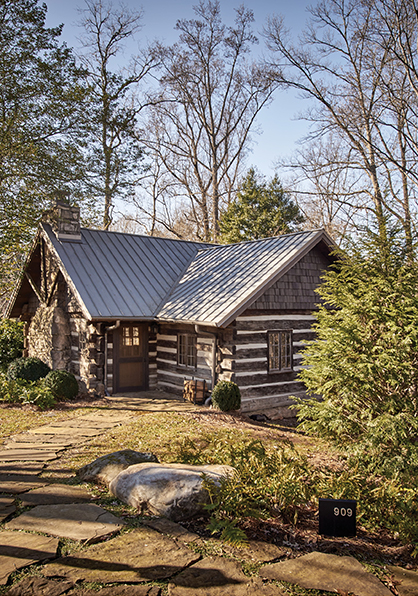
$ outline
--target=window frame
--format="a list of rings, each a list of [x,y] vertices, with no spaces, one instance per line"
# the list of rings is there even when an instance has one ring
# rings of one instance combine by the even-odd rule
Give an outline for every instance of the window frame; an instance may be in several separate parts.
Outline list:
[[[294,370],[293,365],[293,329],[276,329],[267,331],[267,367],[268,373],[275,373],[290,372]],[[282,357],[282,342],[285,336],[286,335],[290,335],[290,362],[289,366],[283,366]],[[273,335],[278,335],[277,353],[272,354],[271,351],[274,346],[269,338]],[[274,369],[270,364],[273,358],[277,359],[279,367]]]
[[[197,335],[189,333],[183,333],[177,332],[177,365],[183,369],[193,370],[197,370]],[[194,364],[189,364],[189,352],[190,346],[193,351],[192,355]],[[186,346],[185,351],[181,351],[180,347],[182,343],[181,336],[185,339],[184,345]],[[185,358],[186,362],[180,362]]]

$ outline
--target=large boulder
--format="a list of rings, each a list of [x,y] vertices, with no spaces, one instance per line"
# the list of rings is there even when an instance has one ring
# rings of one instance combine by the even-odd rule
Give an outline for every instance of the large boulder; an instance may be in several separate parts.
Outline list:
[[[93,482],[109,486],[110,482],[121,472],[132,465],[147,462],[154,462],[158,463],[158,459],[153,453],[145,453],[127,449],[115,452],[105,455],[86,465],[78,471],[78,475],[81,480],[88,482]]]
[[[183,464],[159,464],[143,463],[131,466],[118,474],[109,485],[110,492],[122,501],[136,508],[141,512],[147,511],[153,514],[164,516],[176,522],[188,519],[202,512],[205,504],[209,502],[209,493],[203,486],[203,475],[212,480],[219,486],[221,479],[234,474],[235,470],[231,466],[213,465],[196,466]]]

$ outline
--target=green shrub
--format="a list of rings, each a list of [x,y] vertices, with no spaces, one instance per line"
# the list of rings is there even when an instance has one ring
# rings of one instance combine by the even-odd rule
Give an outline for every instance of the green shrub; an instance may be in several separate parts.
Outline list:
[[[32,404],[36,405],[41,409],[49,408],[54,406],[56,402],[55,398],[49,387],[46,386],[43,379],[36,381],[27,381],[20,379],[12,380],[8,380],[5,374],[0,373],[0,401],[8,403],[13,403]]]
[[[19,403],[21,400],[22,392],[22,388],[18,381],[9,381],[6,376],[6,374],[0,372],[0,401],[11,403]]]
[[[21,356],[24,345],[23,328],[23,323],[7,319],[0,319],[0,371],[6,372],[8,366],[12,361]]]
[[[310,394],[321,395],[323,399],[296,400],[301,430],[331,442],[351,457],[352,464],[361,463],[372,473],[379,473],[394,479],[399,473],[407,478],[418,473],[418,293],[418,265],[404,258],[401,249],[393,239],[384,244],[375,238],[363,247],[358,241],[358,249],[345,254],[333,271],[328,272],[323,278],[324,282],[318,291],[323,303],[319,308],[315,326],[316,338],[304,351],[304,369],[299,373]]]
[[[52,408],[56,403],[55,397],[48,386],[45,383],[45,379],[40,379],[37,381],[20,381],[22,387],[21,402],[36,405],[42,410]]]
[[[73,374],[63,370],[55,370],[50,372],[49,372],[45,379],[45,384],[50,390],[57,400],[70,400],[75,398],[78,394],[79,390],[77,381]]]
[[[51,371],[50,367],[39,359],[34,357],[30,357],[28,358],[19,358],[10,363],[7,370],[7,377],[9,381],[13,380],[22,379],[28,381],[36,381],[46,376]]]
[[[235,383],[228,381],[219,381],[213,390],[211,395],[213,407],[223,411],[238,410],[241,405],[241,397],[239,387]]]

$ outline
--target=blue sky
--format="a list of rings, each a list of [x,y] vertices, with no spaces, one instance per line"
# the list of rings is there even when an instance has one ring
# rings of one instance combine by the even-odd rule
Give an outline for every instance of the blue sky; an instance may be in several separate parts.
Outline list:
[[[307,133],[307,124],[296,119],[298,113],[304,110],[307,105],[292,92],[279,92],[271,105],[262,112],[257,123],[262,134],[253,135],[255,142],[252,153],[248,158],[248,166],[254,165],[263,173],[270,177],[274,172],[274,164],[278,158],[288,156],[294,151],[297,141]],[[132,8],[143,10],[143,27],[139,39],[140,43],[157,39],[172,43],[176,41],[178,35],[174,29],[177,18],[194,18],[193,7],[197,2],[193,0],[145,0],[141,2],[134,0],[125,0],[124,4]],[[255,18],[254,29],[260,32],[267,17],[273,14],[283,14],[287,26],[296,35],[304,26],[307,16],[306,7],[312,3],[305,0],[276,1],[270,0],[253,0],[253,2],[244,2],[246,6],[253,9]],[[47,25],[52,27],[64,22],[63,38],[69,46],[76,48],[81,30],[75,25],[80,18],[77,8],[83,8],[84,4],[83,0],[45,0],[48,7]],[[220,0],[223,19],[226,24],[232,23],[235,8],[241,1]],[[119,2],[112,2],[116,7]],[[260,42],[260,52],[262,47],[262,42]]]

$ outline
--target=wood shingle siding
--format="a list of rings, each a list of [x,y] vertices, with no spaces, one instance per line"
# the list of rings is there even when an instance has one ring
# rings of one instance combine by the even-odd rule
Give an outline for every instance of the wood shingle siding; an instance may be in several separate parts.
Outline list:
[[[304,310],[314,310],[320,301],[319,297],[315,290],[318,286],[322,275],[329,265],[329,257],[322,252],[319,248],[315,248],[306,255],[289,271],[278,281],[274,284],[259,298],[251,305],[251,310],[279,309],[284,310],[286,309],[293,310],[299,309]]]

